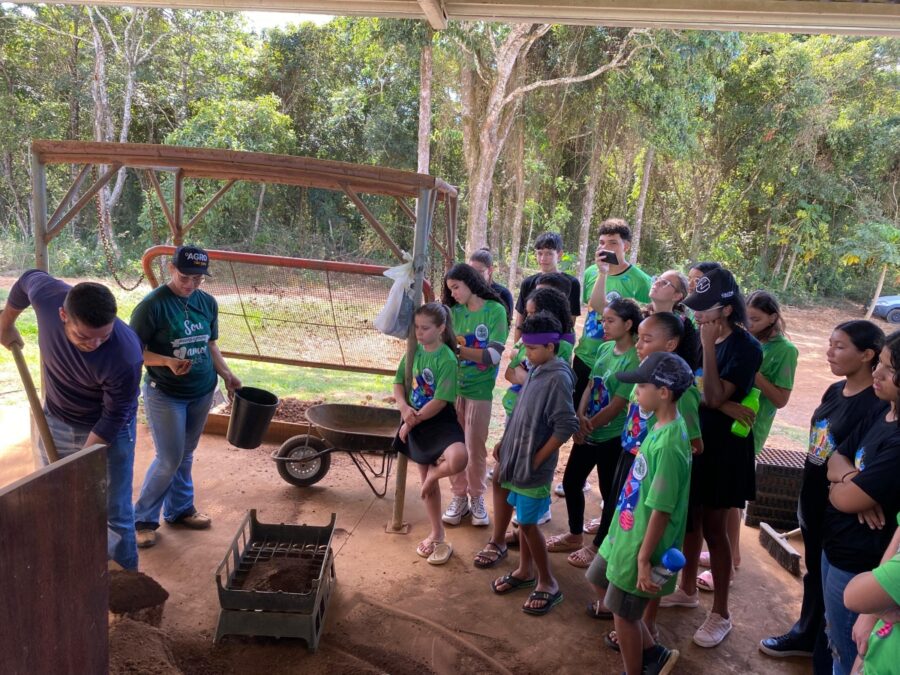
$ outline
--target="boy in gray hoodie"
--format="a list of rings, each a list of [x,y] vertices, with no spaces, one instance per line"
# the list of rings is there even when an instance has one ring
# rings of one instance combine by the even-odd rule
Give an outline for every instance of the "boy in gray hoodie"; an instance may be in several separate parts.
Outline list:
[[[562,326],[550,313],[543,311],[526,318],[522,328],[522,340],[526,348],[527,357],[532,366],[501,440],[495,448],[501,486],[509,490],[508,502],[515,508],[520,528],[520,562],[516,570],[492,582],[492,590],[499,595],[519,589],[535,587],[522,609],[529,614],[544,615],[564,598],[551,572],[544,537],[537,525],[538,519],[549,509],[552,480],[558,459],[558,449],[580,428],[572,400],[575,377],[569,365],[556,357]]]

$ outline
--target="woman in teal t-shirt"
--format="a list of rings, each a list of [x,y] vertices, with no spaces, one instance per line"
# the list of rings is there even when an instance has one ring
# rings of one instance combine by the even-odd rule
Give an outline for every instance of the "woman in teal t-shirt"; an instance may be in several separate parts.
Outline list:
[[[199,288],[208,274],[209,256],[202,248],[183,246],[177,249],[168,267],[170,282],[153,290],[134,308],[130,324],[144,346],[144,362],[147,372],[142,391],[146,416],[156,451],[156,457],[148,469],[135,507],[135,526],[138,547],[145,548],[155,545],[160,515],[169,523],[176,523],[194,529],[206,529],[212,524],[210,517],[196,511],[192,475],[193,454],[205,424],[219,375],[230,393],[241,387],[241,382],[229,369],[218,347],[218,306],[214,298]]]
[[[470,512],[473,525],[488,526],[489,520],[484,499],[487,483],[487,452],[486,443],[490,422],[493,391],[509,329],[507,310],[499,297],[487,284],[479,273],[469,265],[461,263],[453,266],[446,274],[443,287],[443,302],[450,307],[453,329],[457,336],[456,354],[459,359],[457,413],[465,433],[468,461],[467,470],[451,476],[453,498],[443,516],[443,522],[457,526]]]

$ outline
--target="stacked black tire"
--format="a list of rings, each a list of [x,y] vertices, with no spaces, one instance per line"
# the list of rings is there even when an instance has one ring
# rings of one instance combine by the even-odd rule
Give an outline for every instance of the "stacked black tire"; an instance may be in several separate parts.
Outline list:
[[[802,478],[805,453],[801,451],[786,450],[766,447],[758,456],[756,466],[757,500],[748,504],[744,523],[749,526],[758,526],[760,522],[766,522],[776,530],[789,531],[798,527],[797,506]]]

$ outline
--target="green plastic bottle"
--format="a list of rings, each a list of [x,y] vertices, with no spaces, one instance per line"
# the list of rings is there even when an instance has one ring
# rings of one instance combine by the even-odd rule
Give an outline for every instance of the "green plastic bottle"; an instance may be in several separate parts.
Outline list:
[[[755,413],[759,413],[760,403],[760,397],[761,393],[759,389],[754,387],[750,391],[748,395],[741,401],[741,405],[750,408]],[[738,437],[745,438],[750,434],[751,427],[735,419],[731,427],[731,432]]]

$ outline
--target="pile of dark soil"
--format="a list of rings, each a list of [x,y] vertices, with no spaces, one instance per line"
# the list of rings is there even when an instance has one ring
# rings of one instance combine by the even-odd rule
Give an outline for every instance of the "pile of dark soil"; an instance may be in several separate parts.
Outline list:
[[[256,563],[250,570],[242,585],[242,590],[271,591],[279,591],[297,593],[308,593],[312,588],[312,584],[321,569],[321,561],[309,559],[291,558],[274,558],[269,560]]]
[[[125,614],[161,605],[168,599],[169,595],[167,591],[152,578],[140,572],[118,570],[109,572],[109,610],[115,614]]]

